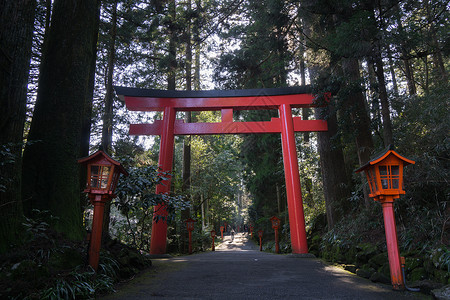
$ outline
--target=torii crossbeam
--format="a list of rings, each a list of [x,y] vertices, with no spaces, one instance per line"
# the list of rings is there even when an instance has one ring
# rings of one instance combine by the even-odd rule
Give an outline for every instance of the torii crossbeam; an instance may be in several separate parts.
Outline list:
[[[125,101],[127,108],[132,111],[164,111],[163,120],[158,120],[151,124],[130,124],[130,135],[161,135],[159,159],[159,166],[163,172],[170,172],[172,168],[175,135],[247,134],[281,133],[287,196],[291,237],[292,253],[303,254],[308,252],[301,190],[295,139],[295,132],[327,131],[327,123],[323,120],[303,120],[299,117],[292,117],[291,108],[317,107],[309,87],[300,87],[265,89],[210,91],[169,91],[120,87],[115,87],[116,92],[120,99]],[[233,122],[233,110],[261,110],[263,109],[278,109],[280,118],[274,118],[270,121],[254,122]],[[215,123],[185,123],[181,120],[176,120],[176,111],[221,111],[221,122]],[[153,221],[150,250],[150,254],[166,254],[167,225],[166,221]],[[170,189],[170,178],[162,185],[157,185],[156,194],[168,193]],[[154,213],[167,217],[167,211],[162,207],[156,207]]]

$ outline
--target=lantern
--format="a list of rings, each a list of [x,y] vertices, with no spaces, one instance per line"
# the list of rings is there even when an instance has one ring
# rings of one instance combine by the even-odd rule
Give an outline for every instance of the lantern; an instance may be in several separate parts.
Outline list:
[[[223,241],[223,238],[224,226],[220,226],[221,238]]]
[[[272,222],[272,228],[274,229],[275,233],[275,252],[277,253],[281,252],[279,250],[278,231],[280,224],[280,219],[278,217],[274,216],[269,220]]]
[[[278,229],[280,225],[280,219],[278,217],[274,216],[273,216],[270,220],[272,224],[272,228],[274,229]]]
[[[374,200],[380,202],[382,206],[388,254],[389,263],[391,278],[393,289],[398,290],[405,289],[404,280],[401,267],[401,260],[399,252],[393,204],[395,199],[399,198],[401,194],[405,194],[403,187],[403,167],[410,164],[414,164],[415,162],[404,157],[395,152],[393,146],[390,145],[387,149],[363,166],[356,170],[356,172],[364,171],[366,175],[370,188],[370,192],[369,196],[374,198]]]
[[[91,195],[97,194],[98,195],[110,195],[110,199],[114,197],[114,192],[116,188],[120,174],[129,175],[120,163],[112,158],[102,151],[98,151],[88,157],[77,160],[79,164],[87,165],[87,181],[85,191]]]
[[[363,166],[356,170],[356,172],[364,171],[366,175],[369,184],[370,192],[369,196],[375,198],[377,201],[381,199],[386,195],[391,195],[397,198],[402,194],[406,194],[403,188],[403,167],[410,164],[415,164],[415,162],[399,155],[396,151],[395,153],[393,146],[390,146],[375,158]]]
[[[129,175],[120,163],[116,161],[102,151],[98,151],[88,157],[77,160],[79,164],[87,165],[87,182],[85,192],[87,192],[91,202],[94,206],[94,212],[92,226],[92,230],[90,238],[89,254],[89,264],[96,272],[98,265],[100,248],[101,244],[102,228],[104,209],[105,203],[115,197],[114,192],[116,188],[120,174]]]
[[[194,230],[194,224],[196,221],[191,218],[189,218],[184,222],[186,222],[187,230],[190,231]]]
[[[262,251],[262,240],[263,232],[262,230],[258,230],[258,234],[260,245],[260,251]]]
[[[194,224],[196,221],[191,218],[189,218],[184,222],[186,222],[186,226],[188,231],[188,235],[189,241],[188,248],[189,254],[192,254],[192,232],[194,229]]]

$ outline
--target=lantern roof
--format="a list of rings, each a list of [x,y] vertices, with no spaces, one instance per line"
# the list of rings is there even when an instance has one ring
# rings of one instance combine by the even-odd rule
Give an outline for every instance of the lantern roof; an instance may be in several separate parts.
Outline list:
[[[184,221],[186,222],[197,222],[197,221],[191,218],[189,218]]]
[[[107,154],[101,150],[98,150],[98,151],[87,157],[79,159],[78,162],[80,164],[86,164],[94,162],[100,161],[103,159],[109,162],[113,165],[117,166],[118,171],[126,176],[130,175],[129,174],[121,164],[121,163],[117,161],[112,158]]]
[[[390,145],[381,152],[375,155],[374,158],[356,170],[355,171],[356,173],[360,172],[364,170],[372,165],[374,165],[380,162],[390,155],[392,154],[393,155],[404,162],[404,165],[413,164],[415,164],[415,161],[406,158],[400,155],[394,150],[396,148],[392,145]]]

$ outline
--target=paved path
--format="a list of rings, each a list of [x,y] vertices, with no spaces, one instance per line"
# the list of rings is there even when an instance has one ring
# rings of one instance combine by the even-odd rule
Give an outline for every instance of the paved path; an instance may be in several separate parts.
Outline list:
[[[246,235],[238,234],[232,243],[228,235],[222,244],[217,247],[215,252],[210,252],[166,259],[154,259],[152,268],[127,284],[119,287],[117,293],[101,298],[106,300],[119,299],[224,299],[230,300],[239,299],[390,299],[396,300],[407,299],[425,299],[410,292],[400,292],[392,291],[389,285],[375,284],[367,280],[335,267],[329,266],[317,259],[309,258],[296,258],[291,255],[279,255],[260,252],[258,246],[247,240]]]

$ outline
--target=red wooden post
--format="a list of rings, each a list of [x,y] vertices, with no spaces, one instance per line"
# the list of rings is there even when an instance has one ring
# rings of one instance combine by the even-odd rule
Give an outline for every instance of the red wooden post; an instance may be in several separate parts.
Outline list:
[[[403,187],[403,167],[409,164],[414,164],[415,162],[399,155],[390,144],[387,149],[363,166],[359,168],[356,172],[364,171],[366,175],[370,190],[369,196],[374,198],[374,200],[380,202],[382,206],[389,263],[392,287],[396,290],[401,290],[405,288],[404,280],[402,272],[395,221],[393,204],[395,199],[399,198],[401,194],[405,194]]]
[[[385,199],[381,200],[380,201],[382,205],[385,229],[386,240],[388,253],[389,264],[391,277],[391,281],[394,289],[399,290],[404,288],[404,283],[402,271],[401,266],[401,260],[399,251],[397,234],[395,221],[393,204],[394,200],[393,196],[385,196]]]
[[[272,222],[272,228],[274,229],[275,233],[275,252],[278,253],[280,252],[279,249],[278,230],[280,225],[280,219],[278,217],[274,216],[269,220]]]
[[[223,238],[224,226],[220,226],[221,238],[223,241]]]
[[[275,228],[275,253],[280,253],[279,246],[278,232],[278,228]]]
[[[262,241],[263,231],[261,230],[259,230],[258,233],[260,247],[260,251],[262,251]]]
[[[102,196],[103,195],[97,194],[93,200],[94,210],[92,228],[90,243],[89,252],[89,265],[96,271],[97,271],[99,260],[99,254],[101,246],[102,228],[104,208],[105,204],[105,201]]]
[[[164,110],[163,125],[161,135],[159,158],[159,168],[164,172],[170,172],[172,169],[174,142],[174,126],[176,115],[176,111],[171,107],[165,107]],[[166,219],[168,214],[165,205],[161,204],[155,207],[152,228],[150,251],[151,254],[166,254],[167,223]],[[170,192],[170,186],[171,180],[169,179],[156,187],[156,194],[162,194]]]
[[[189,241],[188,248],[189,254],[192,254],[192,232],[194,229],[194,224],[196,221],[191,218],[189,218],[184,222],[186,222],[186,226],[188,231]]]
[[[282,127],[281,129],[283,157],[286,185],[288,206],[290,227],[291,235],[292,253],[301,254],[308,253],[303,207],[297,156],[291,109],[290,104],[281,104],[279,109]]]

